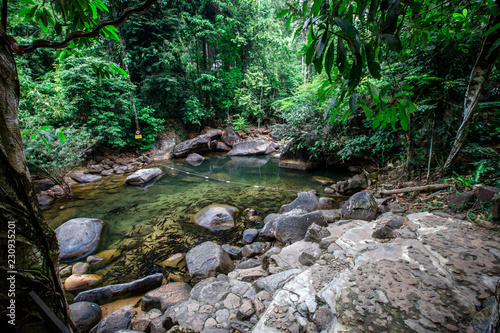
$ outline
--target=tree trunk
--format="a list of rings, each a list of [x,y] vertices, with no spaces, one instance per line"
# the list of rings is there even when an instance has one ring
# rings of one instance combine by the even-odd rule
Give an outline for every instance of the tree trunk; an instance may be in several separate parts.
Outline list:
[[[11,320],[7,326],[13,331],[42,333],[54,330],[44,326],[43,319],[29,293],[32,289],[66,326],[70,327],[72,322],[58,273],[58,261],[59,251],[55,232],[43,219],[31,181],[24,154],[18,121],[18,108],[20,92],[19,81],[15,62],[5,39],[0,37],[0,109],[0,242],[1,264],[0,268],[3,272],[0,284],[1,296],[1,312],[8,315],[7,320]]]
[[[486,84],[499,53],[500,49],[498,47],[492,50],[493,45],[500,37],[500,28],[492,33],[483,37],[479,53],[470,77],[464,103],[464,116],[460,128],[458,129],[457,136],[443,169],[444,172],[449,168],[454,161],[467,137],[469,125],[479,102],[483,89]],[[492,16],[485,30],[486,31],[490,28],[500,23],[500,16]]]

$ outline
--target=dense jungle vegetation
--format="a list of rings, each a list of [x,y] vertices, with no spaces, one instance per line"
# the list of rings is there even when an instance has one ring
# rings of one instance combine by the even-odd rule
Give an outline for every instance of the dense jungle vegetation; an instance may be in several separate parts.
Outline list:
[[[74,40],[68,48],[56,51],[41,49],[17,59],[21,83],[20,122],[24,134],[26,155],[33,164],[53,171],[62,165],[76,165],[88,150],[97,144],[116,149],[139,146],[147,150],[162,131],[173,130],[185,138],[185,133],[199,131],[203,128],[230,125],[242,130],[253,124],[271,125],[276,136],[292,138],[296,149],[304,150],[326,164],[369,162],[381,167],[400,159],[405,164],[409,175],[417,176],[442,170],[464,116],[464,101],[472,71],[481,52],[481,42],[484,37],[498,34],[498,5],[493,1],[430,1],[423,6],[419,1],[344,1],[334,2],[310,1],[288,4],[284,1],[256,0],[230,1],[166,1],[157,3],[149,12],[126,22],[121,28],[107,27],[95,41]],[[495,52],[486,60],[492,67],[467,130],[468,136],[451,170],[464,176],[463,181],[498,183],[500,127],[499,97],[500,81]],[[22,0],[9,3],[11,33],[21,45],[39,37],[55,40],[65,29],[47,7],[27,7],[37,0]],[[126,1],[96,2],[88,10],[95,19],[114,18],[135,2]],[[134,140],[134,109],[137,113],[143,140]],[[46,150],[45,145],[51,145],[63,154],[56,156]],[[497,41],[489,51],[498,49]],[[58,137],[67,138],[62,144]]]

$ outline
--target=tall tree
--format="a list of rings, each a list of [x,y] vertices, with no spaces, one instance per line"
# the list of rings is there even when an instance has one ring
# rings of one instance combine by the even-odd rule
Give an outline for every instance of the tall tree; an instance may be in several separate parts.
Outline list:
[[[16,332],[41,332],[56,331],[43,325],[44,318],[29,295],[32,289],[66,326],[71,327],[72,322],[58,273],[58,262],[59,250],[55,234],[42,217],[32,185],[24,154],[18,120],[18,109],[20,94],[19,81],[14,54],[21,56],[41,48],[63,49],[69,46],[76,47],[86,47],[89,39],[96,37],[103,31],[107,34],[113,34],[115,28],[121,26],[132,14],[145,13],[157,0],[148,0],[140,6],[125,10],[121,16],[114,20],[98,21],[98,12],[106,13],[107,8],[100,0],[35,2],[28,0],[22,2],[26,5],[17,14],[38,22],[43,30],[48,32],[50,27],[62,38],[58,41],[43,39],[34,40],[31,44],[22,47],[8,32],[8,0],[3,0],[0,30],[0,124],[0,180],[1,264],[0,268],[10,280],[3,278],[0,287],[3,291],[1,307],[2,313],[11,313]],[[4,292],[13,290],[15,294]]]

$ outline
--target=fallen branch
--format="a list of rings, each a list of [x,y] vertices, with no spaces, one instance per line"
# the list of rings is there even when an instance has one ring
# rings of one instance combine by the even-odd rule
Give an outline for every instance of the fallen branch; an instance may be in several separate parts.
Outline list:
[[[443,184],[435,184],[420,186],[402,188],[398,189],[390,190],[381,189],[380,192],[381,195],[388,195],[404,193],[412,192],[417,191],[430,191],[442,189],[446,188],[452,185],[445,183]]]

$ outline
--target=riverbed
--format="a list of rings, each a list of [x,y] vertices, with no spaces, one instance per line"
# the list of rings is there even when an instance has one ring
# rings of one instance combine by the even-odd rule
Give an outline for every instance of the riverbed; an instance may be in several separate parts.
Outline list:
[[[234,157],[215,153],[206,156],[205,161],[196,166],[179,159],[154,164],[165,172],[159,179],[141,188],[125,185],[127,175],[106,177],[95,183],[74,186],[73,191],[76,196],[75,200],[58,200],[43,212],[51,227],[56,228],[67,220],[78,217],[101,218],[105,224],[100,243],[96,253],[106,253],[113,256],[105,265],[91,266],[91,273],[102,276],[104,285],[126,282],[157,272],[161,272],[174,281],[186,277],[185,267],[165,267],[162,262],[176,253],[185,253],[191,248],[207,240],[222,244],[241,246],[241,235],[246,228],[262,228],[264,217],[271,213],[278,213],[281,206],[294,200],[300,191],[316,190],[321,195],[324,187],[312,180],[315,175],[340,180],[346,176],[346,172],[331,170],[310,171],[306,172],[279,168],[277,160],[268,156]],[[194,224],[193,217],[199,210],[213,203],[233,205],[240,211],[235,220],[235,227],[225,231],[210,231]],[[250,220],[245,212],[246,208],[255,209],[260,219]]]

